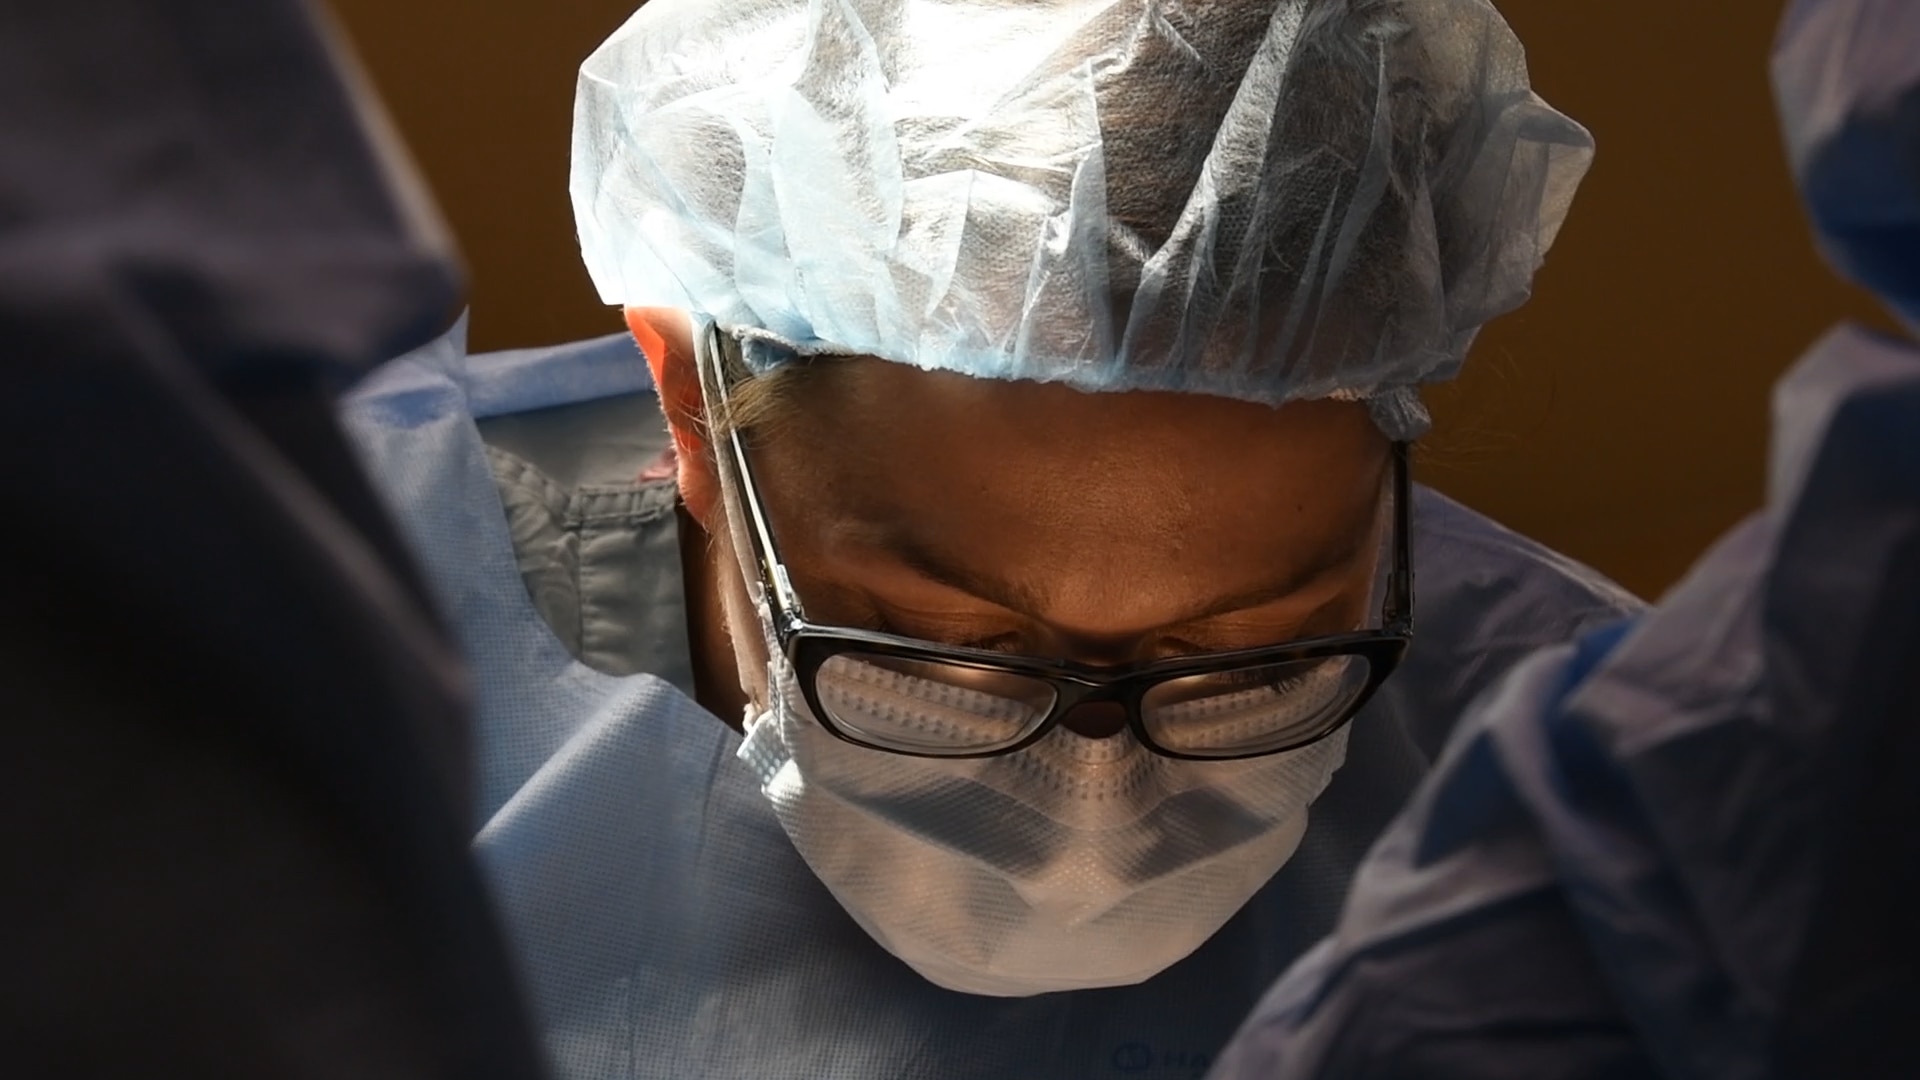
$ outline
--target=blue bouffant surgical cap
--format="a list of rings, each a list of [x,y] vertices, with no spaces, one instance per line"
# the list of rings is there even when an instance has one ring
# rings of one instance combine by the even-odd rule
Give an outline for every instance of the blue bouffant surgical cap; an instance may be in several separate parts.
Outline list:
[[[803,354],[857,354],[983,377],[1064,382],[1086,390],[1171,389],[1267,403],[1330,397],[1366,399],[1389,436],[1411,439],[1427,427],[1415,387],[1452,377],[1481,324],[1521,304],[1592,156],[1589,134],[1531,93],[1521,44],[1486,0],[651,0],[583,64],[576,107],[572,191],[585,260],[605,302],[695,310],[742,334],[756,372]]]
[[[1874,291],[1920,333],[1920,3],[1915,0],[1797,0],[1784,16],[1772,63],[1775,90],[1792,165],[1825,253],[1842,273]]]

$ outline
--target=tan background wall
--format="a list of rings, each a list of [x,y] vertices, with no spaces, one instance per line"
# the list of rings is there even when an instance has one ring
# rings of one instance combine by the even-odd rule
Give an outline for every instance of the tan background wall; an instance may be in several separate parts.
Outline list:
[[[1833,280],[1811,250],[1777,144],[1765,64],[1779,3],[1507,0],[1500,7],[1528,47],[1536,85],[1545,98],[1594,130],[1601,152],[1528,307],[1487,329],[1461,382],[1435,396],[1442,426],[1421,476],[1460,499],[1652,596],[1670,584],[1709,542],[1761,500],[1768,386],[1827,324],[1845,316],[1888,325],[1870,302]],[[599,305],[578,259],[566,190],[571,99],[576,65],[633,10],[631,0],[508,3],[500,0],[333,0],[457,232],[472,271],[473,341],[478,350],[550,343],[619,330],[618,314]]]

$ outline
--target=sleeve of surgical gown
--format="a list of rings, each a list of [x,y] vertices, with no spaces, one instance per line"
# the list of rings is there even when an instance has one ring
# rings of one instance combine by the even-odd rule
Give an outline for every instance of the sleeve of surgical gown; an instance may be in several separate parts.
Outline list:
[[[332,420],[334,392],[374,364],[427,338],[449,313],[458,283],[445,246],[366,119],[310,12],[292,0],[0,4],[0,731],[0,1075],[11,1077],[534,1077],[537,1059],[465,842],[464,677]]]
[[[1920,650],[1920,348],[1845,326],[1827,335],[1777,388],[1769,506],[1720,541],[1660,605],[1640,618],[1527,660],[1463,720],[1431,777],[1363,864],[1335,934],[1296,965],[1257,1007],[1217,1065],[1215,1080],[1661,1077],[1665,1080],[1920,1076],[1920,1047],[1910,1031],[1920,1004]]]

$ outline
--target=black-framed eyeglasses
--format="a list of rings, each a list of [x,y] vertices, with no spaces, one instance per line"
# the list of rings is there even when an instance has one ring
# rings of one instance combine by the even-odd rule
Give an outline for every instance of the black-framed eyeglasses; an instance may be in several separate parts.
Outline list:
[[[1265,756],[1307,746],[1340,729],[1355,716],[1398,664],[1411,640],[1410,489],[1407,443],[1392,444],[1392,551],[1379,628],[1304,639],[1269,646],[1105,667],[946,645],[864,629],[819,625],[808,621],[778,552],[740,433],[733,425],[715,450],[736,481],[747,534],[778,638],[812,714],[831,734],[864,747],[917,757],[976,758],[1013,753],[1045,737],[1074,707],[1098,701],[1120,704],[1133,737],[1154,753],[1185,760],[1231,760]],[[709,327],[699,363],[708,400],[727,406],[723,356],[737,360],[739,343],[717,326]]]

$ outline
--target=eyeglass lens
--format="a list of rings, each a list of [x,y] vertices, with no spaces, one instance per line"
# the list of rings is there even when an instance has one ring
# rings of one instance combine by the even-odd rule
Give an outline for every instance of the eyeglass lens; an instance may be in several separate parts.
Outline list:
[[[1059,698],[1051,683],[1032,676],[942,661],[851,651],[836,654],[821,664],[814,681],[815,695],[829,722],[856,740],[884,748],[922,754],[973,754],[1006,748],[1026,738],[1043,723]],[[1152,742],[1167,750],[1197,756],[1235,757],[1263,753],[1312,740],[1342,720],[1369,683],[1369,661],[1359,654],[1343,654],[1174,678],[1150,686],[1140,701],[1140,717]]]

